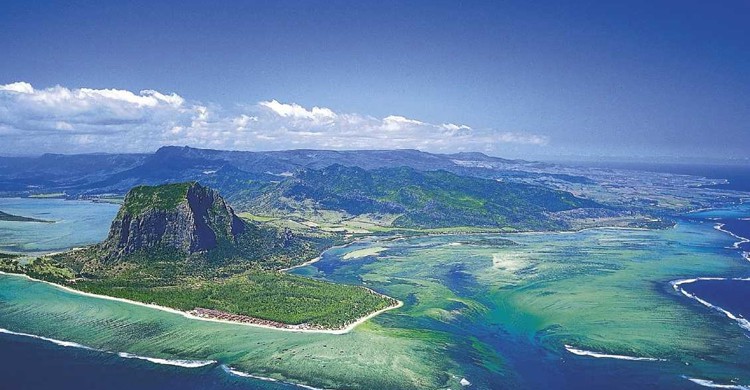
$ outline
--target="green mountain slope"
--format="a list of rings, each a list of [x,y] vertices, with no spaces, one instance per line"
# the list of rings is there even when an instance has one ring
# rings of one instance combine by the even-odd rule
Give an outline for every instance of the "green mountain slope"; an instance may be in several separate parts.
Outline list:
[[[508,228],[524,230],[565,228],[560,221],[549,218],[550,213],[581,208],[603,207],[595,202],[576,197],[569,193],[531,185],[461,176],[444,171],[421,172],[410,168],[386,168],[367,171],[360,168],[335,165],[323,169],[301,171],[295,177],[248,192],[237,201],[243,207],[260,214],[278,210],[285,211],[293,210],[303,204],[311,204],[322,209],[343,211],[353,215],[372,213],[401,214],[392,224],[397,227],[424,228],[463,226]]]

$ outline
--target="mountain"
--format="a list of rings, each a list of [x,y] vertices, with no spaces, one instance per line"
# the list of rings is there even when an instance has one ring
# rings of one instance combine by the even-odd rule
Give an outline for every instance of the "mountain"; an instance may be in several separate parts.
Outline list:
[[[246,187],[280,180],[297,171],[309,169],[323,169],[332,165],[362,168],[368,170],[386,168],[408,167],[420,171],[444,170],[461,175],[488,178],[505,178],[517,180],[531,180],[551,176],[567,182],[587,182],[587,178],[578,176],[542,174],[530,171],[540,168],[540,163],[531,163],[519,160],[508,160],[477,153],[435,154],[414,150],[358,150],[342,151],[320,150],[296,150],[257,152],[243,151],[228,151],[171,146],[164,146],[152,154],[101,154],[59,155],[47,154],[37,157],[0,157],[0,196],[23,196],[42,193],[63,192],[70,197],[110,194],[124,194],[133,186],[197,181],[214,187],[231,200],[236,193]]]
[[[107,178],[116,173],[141,165],[147,158],[148,154],[87,154],[73,155],[46,154],[36,157],[0,157],[0,195],[4,192],[20,195],[45,191],[49,192],[76,191],[76,189]]]
[[[148,186],[138,186],[129,191],[103,242],[78,251],[72,251],[59,256],[57,260],[75,273],[93,278],[110,277],[121,274],[130,274],[129,279],[145,278],[186,277],[190,275],[212,275],[232,273],[250,268],[265,269],[276,269],[290,267],[315,257],[319,250],[330,244],[324,239],[307,239],[293,234],[287,229],[258,224],[240,219],[217,191],[194,182]]]
[[[156,187],[142,186],[136,187],[129,191],[121,208],[111,227],[108,238],[102,245],[113,255],[131,254],[140,250],[158,247],[167,247],[190,254],[214,249],[222,242],[229,244],[236,244],[239,235],[247,230],[245,222],[238,218],[232,209],[216,191],[194,182],[189,183],[169,184]]]
[[[520,230],[564,228],[561,221],[549,217],[551,213],[582,208],[598,208],[605,207],[593,201],[576,197],[569,193],[532,185],[456,175],[446,171],[420,171],[405,167],[368,170],[340,165],[333,165],[319,170],[305,170],[281,182],[270,184],[254,192],[246,192],[246,198],[235,200],[244,208],[259,214],[272,213],[276,210],[285,213],[313,204],[315,209],[342,211],[354,215],[373,213],[382,214],[400,214],[392,224],[397,227],[428,228],[466,226],[516,229]]]
[[[327,238],[297,236],[289,230],[241,220],[217,191],[194,182],[148,186],[138,186],[128,192],[106,240],[99,244],[71,251],[40,257],[23,264],[12,255],[0,254],[0,271],[25,274],[33,278],[61,284],[89,293],[111,296],[183,310],[197,316],[290,329],[341,329],[367,315],[398,306],[398,301],[365,288],[310,279],[277,271],[315,258],[341,236],[331,235]]]

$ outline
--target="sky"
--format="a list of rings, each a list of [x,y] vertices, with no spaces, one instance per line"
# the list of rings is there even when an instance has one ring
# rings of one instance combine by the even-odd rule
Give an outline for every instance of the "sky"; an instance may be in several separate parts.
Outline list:
[[[505,158],[686,158],[747,159],[750,132],[750,1],[400,1],[105,1],[46,1],[4,0],[0,6],[0,155],[21,155],[46,153],[149,152],[165,144],[240,150],[321,149],[378,149],[411,148],[434,152],[478,151]]]

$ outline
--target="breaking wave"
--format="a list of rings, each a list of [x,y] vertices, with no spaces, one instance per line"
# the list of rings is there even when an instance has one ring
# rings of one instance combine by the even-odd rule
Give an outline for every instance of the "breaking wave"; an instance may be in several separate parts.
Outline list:
[[[692,382],[701,386],[713,388],[727,389],[742,390],[750,390],[750,386],[745,385],[729,384],[720,384],[710,380],[704,379],[694,378],[683,376],[686,379]]]
[[[670,283],[675,291],[679,292],[685,296],[698,302],[707,307],[717,311],[723,314],[729,318],[737,322],[744,330],[750,331],[750,321],[740,316],[734,314],[723,308],[713,304],[691,293],[680,287],[684,284],[688,284],[704,280],[711,280],[715,281],[719,280],[750,281],[750,278],[728,278],[706,277],[703,278],[697,278],[677,280]]]
[[[273,382],[278,382],[299,387],[302,388],[312,390],[324,390],[322,389],[306,385],[287,382],[277,380],[277,379],[259,376],[240,371],[231,367],[227,365],[221,365],[221,368],[228,374],[240,377],[249,378],[266,381]]]
[[[67,347],[79,348],[89,350],[102,351],[97,349],[80,344],[73,342],[65,341],[31,334],[11,331],[0,327],[0,333],[9,334],[19,336],[32,338],[49,342],[60,346]]]
[[[580,356],[588,356],[598,358],[606,358],[623,360],[638,361],[665,361],[665,359],[652,358],[648,357],[636,357],[624,355],[608,354],[601,353],[578,349],[566,344],[565,347],[566,350],[571,353]]]
[[[59,340],[47,337],[27,333],[11,331],[0,327],[0,333],[26,337],[41,340],[52,343],[59,346],[77,348],[93,351],[103,352],[104,353],[115,354],[123,358],[132,359],[138,359],[148,361],[152,363],[157,364],[176,366],[188,368],[196,368],[205,366],[216,363],[216,361],[210,360],[193,360],[171,359],[166,359],[147,357],[124,352],[113,352],[95,348],[74,342]]]
[[[138,359],[148,361],[152,363],[164,365],[168,365],[189,368],[198,368],[217,363],[213,360],[194,360],[172,359],[165,359],[142,356],[129,353],[125,352],[120,352],[116,354],[122,358],[133,359]]]

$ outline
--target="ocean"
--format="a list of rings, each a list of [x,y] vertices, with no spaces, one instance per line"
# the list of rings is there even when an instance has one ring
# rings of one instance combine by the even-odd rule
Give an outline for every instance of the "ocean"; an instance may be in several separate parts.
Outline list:
[[[47,341],[9,334],[0,334],[0,388],[9,390],[36,389],[103,389],[120,390],[143,389],[267,389],[298,388],[290,385],[266,384],[261,381],[235,377],[226,373],[220,366],[214,365],[204,368],[183,368],[134,359],[123,358],[114,354],[61,346]]]
[[[484,244],[486,236],[428,237],[384,242],[366,241],[327,251],[320,262],[294,270],[296,274],[332,281],[366,285],[406,302],[402,309],[381,315],[347,335],[306,335],[190,320],[180,316],[128,304],[81,296],[14,276],[0,276],[0,389],[289,389],[301,386],[249,377],[245,371],[325,388],[350,382],[361,388],[403,388],[403,378],[422,378],[425,387],[458,389],[471,382],[469,389],[520,388],[700,388],[706,386],[743,389],[750,384],[750,329],[744,329],[742,320],[750,315],[750,306],[745,298],[750,291],[750,265],[740,254],[750,249],[742,237],[750,237],[749,204],[725,209],[685,214],[675,228],[662,231],[599,229],[567,234],[543,233],[499,236],[517,242],[518,246],[494,247]],[[19,215],[65,215],[64,220],[88,220],[85,237],[93,243],[105,235],[114,208],[74,202],[30,203],[13,199]],[[65,229],[53,233],[49,243],[38,233],[13,230],[12,247],[31,252],[87,243]],[[377,256],[347,261],[346,252],[380,245],[387,249]]]

